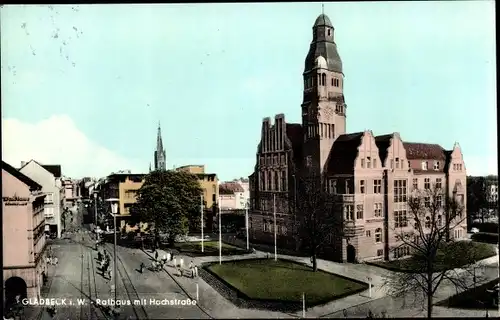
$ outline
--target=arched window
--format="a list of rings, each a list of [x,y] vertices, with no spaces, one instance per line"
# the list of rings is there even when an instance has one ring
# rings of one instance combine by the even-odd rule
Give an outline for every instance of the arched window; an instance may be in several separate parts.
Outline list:
[[[332,78],[331,81],[331,85],[334,86],[334,78]]]
[[[322,85],[325,86],[326,84],[326,75],[324,72],[322,75]]]
[[[331,29],[328,29],[328,36],[332,35],[331,34]]]
[[[317,78],[318,86],[321,86],[322,85],[321,78],[321,74],[317,74]]]
[[[278,172],[274,172],[274,190],[279,191],[280,191],[280,187],[279,182]]]
[[[375,242],[378,243],[382,242],[382,230],[381,228],[377,228],[375,231]]]
[[[272,190],[271,184],[272,182],[271,171],[268,171],[267,174],[267,189],[268,191]]]

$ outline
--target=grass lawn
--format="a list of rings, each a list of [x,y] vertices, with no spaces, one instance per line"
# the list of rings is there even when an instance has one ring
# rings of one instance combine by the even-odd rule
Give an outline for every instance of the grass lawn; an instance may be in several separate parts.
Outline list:
[[[175,244],[175,248],[179,250],[181,253],[190,255],[195,256],[219,256],[219,241],[204,241],[204,252],[201,252],[201,244],[200,240],[195,242],[183,242]],[[222,243],[222,255],[238,255],[247,253],[247,251],[237,247],[224,243]]]
[[[434,264],[435,272],[462,267],[468,264],[491,257],[496,255],[495,247],[489,244],[469,241],[458,241],[451,243],[439,251]],[[425,260],[412,257],[409,258],[389,261],[375,261],[368,263],[389,270],[401,272],[419,272],[419,270],[425,270]]]
[[[487,309],[494,310],[498,310],[498,306],[494,306],[492,296],[493,295],[485,290],[492,289],[495,285],[499,283],[498,277],[497,279],[476,287],[475,289],[473,288],[451,297],[436,304],[440,306],[455,308],[484,310]]]
[[[313,272],[310,267],[284,260],[275,261],[271,259],[252,259],[226,262],[220,264],[211,264],[208,269],[233,287],[252,299],[273,300],[278,300],[290,302],[302,302],[302,294],[305,293],[306,303],[310,305],[325,303],[338,297],[355,293],[366,289],[367,285],[359,283],[331,274],[321,271]]]

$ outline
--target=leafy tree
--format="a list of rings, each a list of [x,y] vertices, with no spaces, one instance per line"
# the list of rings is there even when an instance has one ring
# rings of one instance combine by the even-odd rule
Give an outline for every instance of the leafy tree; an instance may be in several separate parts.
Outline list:
[[[338,214],[335,197],[329,194],[322,182],[321,176],[311,174],[297,178],[297,195],[295,200],[296,220],[296,228],[299,238],[303,241],[302,245],[308,252],[312,259],[313,270],[317,272],[317,257],[324,247],[331,243],[331,236],[338,228],[340,221],[337,215]]]
[[[202,191],[196,176],[186,172],[167,170],[169,171],[153,171],[146,176],[144,183],[137,193],[137,201],[130,209],[131,217],[129,224],[133,226],[137,225],[141,222],[148,223],[154,233],[155,239],[155,246],[158,246],[161,232],[167,234],[169,244],[173,245],[177,236],[186,234],[190,228],[194,228],[199,227],[200,199],[200,195]]]
[[[479,216],[481,219],[482,223],[484,223],[485,216],[488,211],[488,197],[487,182],[485,177],[471,177],[467,177],[467,211],[471,216],[475,218]]]
[[[412,257],[399,261],[400,268],[409,271],[395,273],[387,279],[390,295],[397,296],[404,296],[407,292],[420,293],[427,299],[427,315],[430,319],[432,314],[433,300],[436,291],[441,283],[446,280],[457,287],[467,287],[467,276],[473,270],[475,275],[475,263],[477,258],[472,246],[460,246],[458,242],[448,241],[450,232],[464,221],[463,206],[456,197],[446,197],[442,190],[435,187],[431,190],[418,190],[408,198],[408,217],[397,215],[393,231],[399,245],[393,249],[398,254],[407,254],[406,248],[412,253]],[[453,269],[461,267],[466,273],[460,275]],[[407,227],[412,227],[409,231]]]

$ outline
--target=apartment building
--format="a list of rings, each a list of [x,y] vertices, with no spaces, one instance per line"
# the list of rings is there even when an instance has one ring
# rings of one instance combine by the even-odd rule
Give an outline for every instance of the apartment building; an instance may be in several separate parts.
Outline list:
[[[204,204],[206,209],[211,209],[217,205],[219,196],[219,187],[218,189],[219,182],[216,173],[205,173],[205,165],[187,165],[176,168],[177,172],[178,171],[188,172],[197,176],[201,187],[203,191],[203,198]]]
[[[31,160],[27,162],[21,162],[21,167],[19,171],[33,180],[42,186],[42,191],[46,194],[45,201],[45,220],[46,224],[45,229],[46,233],[56,234],[57,238],[61,238],[62,226],[61,215],[64,203],[64,190],[61,179],[61,165],[44,165],[34,160]]]
[[[276,233],[278,246],[298,249],[301,245],[294,229],[296,217],[293,208],[294,202],[299,196],[297,185],[300,177],[307,176],[317,177],[341,206],[338,214],[341,225],[350,225],[354,236],[347,240],[340,232],[332,230],[332,234],[323,254],[327,258],[339,261],[357,261],[381,258],[389,259],[408,254],[406,249],[394,250],[398,246],[393,229],[402,222],[407,223],[408,211],[406,199],[414,187],[425,189],[437,184],[448,194],[456,197],[465,207],[466,169],[458,143],[449,151],[436,144],[403,142],[398,133],[375,136],[368,130],[350,134],[346,132],[346,122],[347,106],[344,94],[344,76],[341,59],[334,38],[334,28],[330,20],[325,14],[321,14],[316,20],[312,29],[313,39],[305,60],[303,98],[301,106],[302,123],[287,123],[283,114],[276,115],[273,124],[270,118],[263,119],[254,172],[250,176],[250,235],[253,241],[274,243],[274,212],[276,212]],[[465,236],[466,222],[451,231],[455,239]]]
[[[64,190],[63,203],[64,208],[72,208],[76,206],[78,202],[82,198],[81,196],[80,181],[65,177],[61,178],[61,183]]]
[[[241,184],[237,181],[231,181],[219,184],[220,204],[221,210],[242,210],[246,209],[246,206],[248,199],[245,195],[245,190]]]
[[[100,198],[104,200],[112,198],[118,199],[119,201],[117,220],[117,228],[123,229],[127,232],[138,229],[130,227],[127,223],[127,221],[130,216],[130,207],[137,202],[136,194],[143,184],[145,180],[145,174],[121,173],[114,173],[106,177],[108,178],[100,186]],[[111,217],[109,217],[109,226],[112,226],[113,222]]]
[[[46,243],[45,232],[44,199],[47,195],[42,191],[43,187],[2,160],[2,215],[3,227],[2,231],[3,245],[3,268],[4,290],[4,306],[13,303],[18,295],[22,298],[40,298],[43,281],[43,272],[47,271],[46,260]]]

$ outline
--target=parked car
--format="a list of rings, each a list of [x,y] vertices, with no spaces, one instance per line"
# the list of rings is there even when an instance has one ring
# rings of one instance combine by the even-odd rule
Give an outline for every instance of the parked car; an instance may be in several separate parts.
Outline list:
[[[478,233],[479,231],[479,229],[475,227],[473,228],[472,228],[470,232],[473,233]]]

